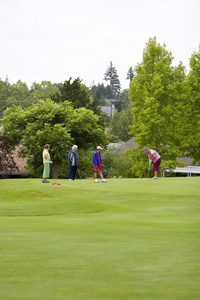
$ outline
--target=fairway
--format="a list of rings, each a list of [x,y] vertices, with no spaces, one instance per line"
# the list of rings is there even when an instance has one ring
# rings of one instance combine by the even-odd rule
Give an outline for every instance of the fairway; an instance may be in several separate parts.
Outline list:
[[[157,180],[145,179],[110,179],[108,183],[96,183],[91,179],[74,181],[60,180],[61,185],[52,185],[53,180],[48,184],[42,184],[40,179],[16,179],[0,180],[0,300],[7,300],[107,300],[111,299],[118,300],[152,300],[174,299],[195,300],[200,300],[200,177],[182,177],[178,178],[162,178]]]

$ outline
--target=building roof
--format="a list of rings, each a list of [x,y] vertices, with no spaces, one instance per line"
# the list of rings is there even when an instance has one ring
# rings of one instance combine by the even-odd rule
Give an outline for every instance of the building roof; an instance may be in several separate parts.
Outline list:
[[[122,142],[121,144],[122,144],[121,148],[121,152],[123,152],[127,150],[128,149],[132,149],[137,147],[138,146],[140,145],[138,144],[134,141],[134,137],[131,138],[131,139],[126,142]]]
[[[115,108],[113,104],[112,106],[100,106],[98,107],[108,115],[111,116],[113,116],[114,112],[115,112]]]
[[[140,145],[138,144],[134,141],[134,137],[131,138],[131,139],[126,142],[116,143],[110,143],[109,146],[115,146],[119,148],[120,146],[120,151],[123,152],[127,150],[127,149],[131,149],[135,148]],[[181,162],[183,162],[189,166],[192,166],[193,164],[193,159],[189,157],[177,157],[177,160]]]

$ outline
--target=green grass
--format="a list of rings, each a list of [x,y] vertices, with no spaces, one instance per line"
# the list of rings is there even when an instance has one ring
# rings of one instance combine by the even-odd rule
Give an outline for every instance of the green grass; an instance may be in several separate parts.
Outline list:
[[[170,299],[200,300],[200,177],[186,178],[166,178],[157,180],[137,179],[112,179],[107,183],[96,183],[92,180],[79,180],[75,182],[64,180],[58,180],[63,185],[57,186],[51,184],[42,184],[40,179],[20,179],[0,180],[0,299],[5,300],[83,300],[102,300],[112,299],[116,300],[149,299],[156,300]]]

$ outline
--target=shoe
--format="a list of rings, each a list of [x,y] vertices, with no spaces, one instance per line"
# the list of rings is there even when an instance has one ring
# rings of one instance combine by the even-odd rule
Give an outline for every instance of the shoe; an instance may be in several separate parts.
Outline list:
[[[48,183],[50,182],[46,180],[42,180],[42,183]]]
[[[152,179],[159,179],[157,177],[153,177]]]
[[[102,182],[107,182],[107,180],[103,179]]]
[[[67,180],[72,180],[70,178]]]
[[[98,183],[99,182],[98,179],[95,179],[95,182]]]

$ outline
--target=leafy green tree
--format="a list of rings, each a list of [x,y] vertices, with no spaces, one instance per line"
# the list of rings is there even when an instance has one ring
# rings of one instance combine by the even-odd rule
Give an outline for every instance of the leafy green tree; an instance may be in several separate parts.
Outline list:
[[[50,98],[50,97],[54,95],[58,92],[58,88],[53,84],[49,81],[41,81],[43,82],[39,83],[34,82],[31,87],[30,92],[30,101],[31,103],[35,103],[39,100],[46,100]]]
[[[139,151],[145,146],[156,149],[161,155],[163,160],[174,161],[174,165],[176,162],[176,157],[181,156],[182,152],[180,147],[184,132],[183,131],[183,126],[185,122],[185,111],[190,93],[188,85],[186,81],[185,67],[181,63],[176,67],[172,67],[172,62],[173,58],[171,53],[166,50],[166,45],[157,44],[156,38],[154,38],[149,40],[146,48],[143,53],[143,59],[142,63],[137,65],[135,69],[136,74],[131,83],[129,96],[132,103],[133,123],[131,130],[135,140],[140,146]]]
[[[41,99],[45,100],[56,93],[57,93],[58,89],[48,81],[42,81],[41,85],[40,83],[35,83],[31,86],[30,91],[26,83],[21,81],[22,80],[18,80],[17,82],[11,85],[8,81],[4,82],[0,80],[0,106],[1,116],[3,115],[3,111],[8,107],[10,107],[14,105],[17,106],[21,106],[22,108],[26,108],[32,104],[32,103],[36,103]]]
[[[133,119],[131,111],[131,107],[129,106],[130,107],[126,110],[122,110],[121,112],[116,111],[110,123],[110,133],[117,137],[120,141],[124,141],[125,142],[129,140],[133,135],[131,135],[129,134],[130,130],[130,125],[132,125],[133,121]]]
[[[112,62],[110,62],[110,66],[107,69],[106,73],[104,75],[104,80],[109,81],[112,93],[112,98],[114,99],[118,99],[119,95],[120,97],[121,89],[120,81],[119,79],[116,68],[113,66]]]
[[[120,95],[119,98],[119,100],[115,101],[114,104],[115,107],[118,111],[119,112],[123,110],[126,110],[128,107],[130,103],[129,96],[129,91],[128,89],[124,89]]]
[[[2,121],[3,127],[3,134],[7,136],[12,146],[22,144],[21,157],[27,157],[28,168],[35,176],[41,176],[42,172],[42,160],[41,155],[44,144],[49,143],[51,146],[51,158],[53,161],[52,169],[54,178],[58,177],[59,168],[67,164],[67,156],[72,144],[77,144],[80,149],[87,149],[93,145],[106,143],[106,138],[103,128],[97,124],[99,117],[90,110],[83,108],[81,108],[74,110],[71,104],[67,101],[59,103],[54,103],[52,100],[48,99],[46,101],[42,100],[26,109],[14,106],[7,109],[4,113],[5,116]]]
[[[183,151],[186,151],[187,155],[193,158],[195,163],[198,163],[200,166],[200,45],[199,47],[199,51],[192,54],[190,61],[190,67],[191,69],[187,77],[188,84],[191,90],[191,97],[188,97],[188,102],[185,115],[185,119],[184,136],[182,141],[183,147]]]
[[[6,100],[6,107],[9,107],[13,105],[24,107],[26,107],[30,105],[29,99],[30,97],[30,93],[28,87],[26,83],[21,81],[22,80],[18,80],[17,82],[11,85],[10,86],[10,95]]]
[[[5,81],[0,80],[0,117],[4,116],[3,115],[3,112],[6,108],[6,100],[10,97],[11,93],[11,85],[8,83],[3,82]]]

